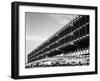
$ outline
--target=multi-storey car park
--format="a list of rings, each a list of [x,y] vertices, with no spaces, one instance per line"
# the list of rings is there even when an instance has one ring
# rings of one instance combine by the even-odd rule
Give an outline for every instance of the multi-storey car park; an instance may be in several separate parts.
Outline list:
[[[73,19],[69,24],[67,24],[58,31],[55,34],[45,41],[43,43],[30,53],[29,53],[27,57],[28,59],[28,61],[26,65],[26,68],[38,67],[42,67],[59,66],[73,66],[80,65],[78,66],[83,65],[89,65],[89,55],[90,57],[89,50],[89,16],[87,15],[79,15]]]

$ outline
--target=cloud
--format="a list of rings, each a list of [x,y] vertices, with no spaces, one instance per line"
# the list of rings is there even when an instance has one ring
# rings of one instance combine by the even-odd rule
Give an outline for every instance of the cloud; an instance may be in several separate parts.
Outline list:
[[[34,36],[27,35],[26,38],[26,54],[28,54],[37,47],[43,42],[48,38],[44,38],[41,36],[42,37],[38,36],[32,35]]]
[[[63,25],[68,24],[71,20],[77,16],[78,15],[65,14],[59,14],[53,15],[55,14],[49,14],[50,17],[61,25]]]
[[[44,41],[48,38],[39,37],[41,36],[37,36],[31,35],[33,36],[26,36],[26,40],[31,41],[35,42],[33,41],[37,42]]]

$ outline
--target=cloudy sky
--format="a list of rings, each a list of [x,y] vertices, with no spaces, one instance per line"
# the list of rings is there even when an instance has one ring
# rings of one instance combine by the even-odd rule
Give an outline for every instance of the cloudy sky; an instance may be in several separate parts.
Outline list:
[[[62,14],[55,14],[41,13],[37,13],[25,12],[26,29],[26,54],[30,53],[30,52],[40,45],[40,44],[51,36],[64,26],[64,25],[69,23],[73,18],[77,16],[77,15]]]

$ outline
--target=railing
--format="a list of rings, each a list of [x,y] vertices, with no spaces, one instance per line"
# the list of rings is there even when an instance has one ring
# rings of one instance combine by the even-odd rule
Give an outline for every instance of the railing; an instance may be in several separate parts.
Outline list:
[[[54,49],[49,50],[49,51],[36,56],[33,58],[29,60],[33,60],[37,58],[39,58],[36,60],[40,59],[40,57],[46,58],[44,56],[44,55],[49,54],[49,53],[61,48],[65,46],[69,46],[69,45],[74,43],[75,42],[79,41],[89,36],[89,34],[86,35],[81,37],[77,39],[64,44],[59,46],[60,47],[58,47]]]
[[[58,46],[61,45],[60,43],[61,43],[61,41],[62,41],[62,43],[66,43],[72,40],[65,40],[65,42],[61,40],[68,38],[68,39],[72,38],[73,41],[75,39],[82,36],[81,35],[84,35],[84,33],[82,33],[82,31],[80,31],[82,28],[85,28],[86,29],[86,32],[89,27],[84,27],[90,24],[89,23],[87,23],[73,31],[74,31],[60,38],[60,39],[50,44],[50,45],[48,45],[42,49],[37,52],[37,54],[39,54],[39,52],[41,52],[42,51],[43,54],[43,50],[45,50],[46,48],[51,48],[52,50],[53,48],[51,48],[53,44],[56,44]],[[75,36],[74,34],[78,34],[76,32],[78,32],[80,34]],[[32,55],[30,58],[35,56],[36,54]],[[85,34],[88,34],[89,32],[89,31],[85,33]],[[47,49],[50,50],[50,49]],[[68,37],[68,36],[70,36]],[[69,37],[71,37],[69,38]],[[80,32],[79,32],[80,31]],[[82,34],[81,33],[82,33]],[[80,35],[80,36],[79,36]],[[51,47],[50,46],[51,46]],[[44,51],[45,52],[45,51]]]

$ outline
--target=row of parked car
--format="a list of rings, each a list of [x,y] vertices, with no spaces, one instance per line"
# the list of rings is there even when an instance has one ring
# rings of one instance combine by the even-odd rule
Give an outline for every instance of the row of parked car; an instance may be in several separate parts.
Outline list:
[[[70,60],[68,56],[68,58],[54,58],[50,59],[52,58],[45,59],[41,61],[35,62],[28,66],[27,65],[28,68],[37,67],[43,67],[56,66],[78,66],[89,65],[89,60],[90,62],[89,57],[89,55],[82,55],[84,56],[76,57],[70,57]]]

